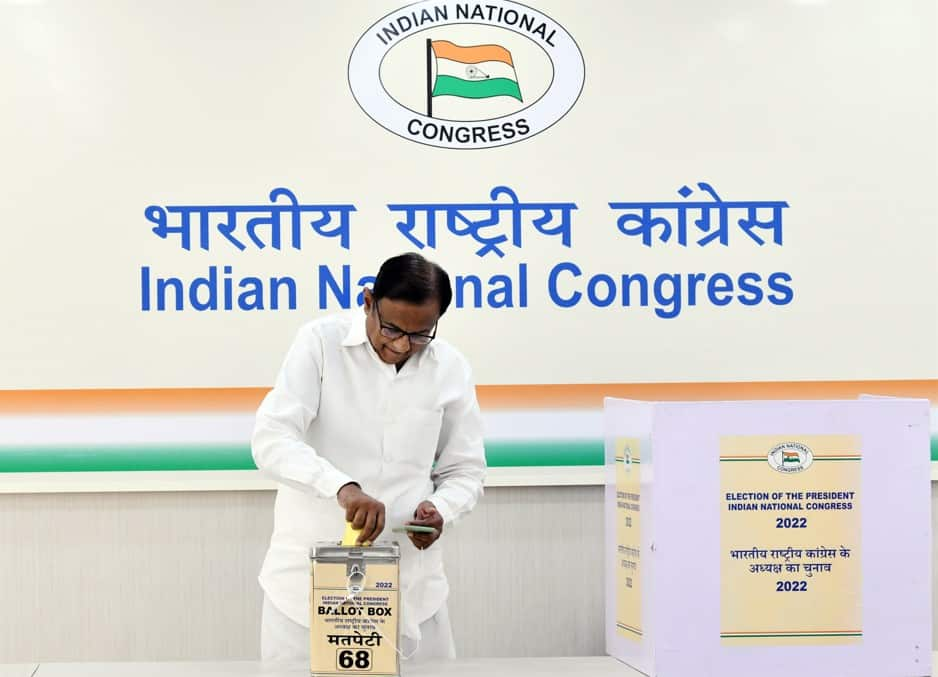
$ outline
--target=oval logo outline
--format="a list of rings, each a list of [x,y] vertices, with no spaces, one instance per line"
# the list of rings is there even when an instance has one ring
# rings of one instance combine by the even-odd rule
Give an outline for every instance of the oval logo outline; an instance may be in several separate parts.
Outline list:
[[[348,86],[357,104],[371,120],[391,133],[414,142],[433,147],[457,149],[482,149],[503,146],[532,138],[556,124],[568,114],[579,100],[585,86],[585,64],[582,52],[570,33],[560,24],[544,13],[512,0],[491,0],[483,7],[499,10],[499,18],[509,13],[540,22],[537,27],[544,41],[558,51],[554,55],[534,38],[512,27],[493,20],[482,21],[471,18],[458,18],[457,5],[479,9],[483,4],[424,0],[396,9],[369,26],[354,45],[348,61]],[[551,65],[551,81],[542,96],[528,106],[499,117],[467,120],[451,120],[421,115],[396,100],[381,79],[381,68],[388,53],[401,42],[425,30],[422,23],[411,33],[387,43],[381,32],[390,37],[394,19],[412,21],[421,7],[447,11],[446,19],[432,21],[436,27],[480,25],[513,33],[533,43],[545,52]],[[440,127],[450,127],[449,139],[428,136],[424,130],[432,125],[435,131]],[[472,130],[473,138],[460,139],[456,132]],[[493,135],[491,139],[478,140],[479,132]],[[510,126],[514,130],[510,136],[502,137],[499,130],[509,131]],[[520,116],[521,111],[532,113],[524,117]],[[440,129],[440,137],[448,136]]]
[[[813,462],[813,451],[805,445],[797,442],[785,442],[775,446],[768,452],[767,459],[770,466],[774,470],[784,473],[796,473],[806,471]]]

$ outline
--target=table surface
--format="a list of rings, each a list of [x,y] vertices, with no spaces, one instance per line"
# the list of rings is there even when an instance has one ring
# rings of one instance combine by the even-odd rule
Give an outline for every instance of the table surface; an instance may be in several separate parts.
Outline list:
[[[278,666],[256,662],[162,662],[126,663],[41,663],[0,665],[0,677],[250,677],[309,677],[308,667],[302,665]],[[579,677],[642,677],[640,673],[612,658],[592,656],[593,657],[460,659],[450,661],[419,664],[402,664],[402,677],[477,677],[555,677],[575,675]],[[938,675],[938,651],[933,658],[933,674]]]
[[[309,677],[308,666],[301,665],[279,666],[254,662],[147,662],[143,663],[46,663],[27,665],[0,665],[0,677],[261,677]],[[402,677],[476,677],[545,677],[578,675],[576,677],[642,677],[639,673],[610,657],[593,657],[460,659],[450,661],[409,664],[403,661],[401,669]]]
[[[39,665],[35,663],[29,664],[0,664],[0,677],[31,677],[36,671]]]

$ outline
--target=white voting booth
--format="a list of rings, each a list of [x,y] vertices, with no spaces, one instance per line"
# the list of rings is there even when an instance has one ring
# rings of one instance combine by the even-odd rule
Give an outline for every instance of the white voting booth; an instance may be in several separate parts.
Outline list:
[[[606,488],[606,643],[609,654],[651,676],[719,675],[723,677],[786,676],[908,677],[931,674],[931,570],[929,402],[922,400],[865,397],[852,401],[645,402],[611,399],[605,400]]]

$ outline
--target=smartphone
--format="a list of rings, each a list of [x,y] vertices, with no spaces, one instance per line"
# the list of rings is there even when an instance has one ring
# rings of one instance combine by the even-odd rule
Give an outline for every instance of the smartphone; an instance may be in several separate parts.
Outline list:
[[[433,533],[437,530],[433,527],[418,525],[404,525],[393,528],[391,532],[398,533],[410,532],[419,533]]]

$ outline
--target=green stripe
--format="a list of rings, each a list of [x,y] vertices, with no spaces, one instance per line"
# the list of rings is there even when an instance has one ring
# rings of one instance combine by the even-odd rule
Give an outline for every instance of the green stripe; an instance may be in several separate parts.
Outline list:
[[[235,445],[185,445],[163,446],[140,445],[9,447],[0,447],[0,472],[53,472],[140,471],[217,470],[246,470],[255,469],[248,444]]]
[[[788,638],[811,637],[862,637],[862,633],[807,633],[803,634],[745,634],[741,635],[733,634],[721,634],[721,638],[741,639],[764,638]]]
[[[255,470],[249,444],[237,445],[194,445],[34,446],[0,447],[0,473],[29,472],[157,471],[203,470]],[[604,444],[599,440],[566,441],[510,441],[485,443],[489,467],[586,466],[604,465]]]
[[[464,98],[477,99],[501,96],[510,96],[522,102],[522,97],[518,83],[508,78],[495,78],[469,81],[446,75],[438,75],[432,93],[433,97],[448,95]]]
[[[187,470],[251,470],[255,468],[248,444],[219,445],[157,445],[0,446],[0,473],[25,472],[45,472]],[[583,440],[561,441],[537,440],[492,441],[485,444],[489,467],[588,466],[604,466],[604,444],[602,440]],[[938,463],[938,434],[931,439],[931,460]],[[722,462],[747,461],[749,459],[723,459]]]
[[[556,441],[536,440],[530,441],[514,440],[512,441],[494,441],[485,443],[487,461],[490,467],[526,467],[549,466],[604,466],[604,442],[600,440],[568,440]]]

